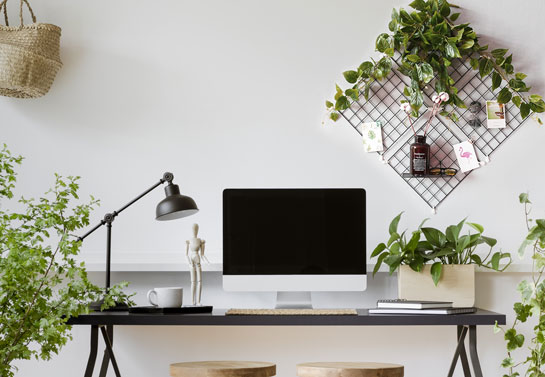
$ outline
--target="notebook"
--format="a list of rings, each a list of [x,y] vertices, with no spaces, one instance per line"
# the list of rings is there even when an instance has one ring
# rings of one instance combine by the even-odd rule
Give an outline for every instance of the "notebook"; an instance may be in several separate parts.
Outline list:
[[[452,308],[452,302],[434,301],[408,300],[402,299],[395,299],[391,300],[377,300],[377,308],[393,308],[416,309],[420,309],[443,308]]]
[[[369,309],[369,314],[392,314],[403,315],[407,314],[422,315],[442,315],[463,314],[474,313],[476,310],[476,308],[446,308],[424,309],[404,309],[382,308],[377,308],[373,309]]]

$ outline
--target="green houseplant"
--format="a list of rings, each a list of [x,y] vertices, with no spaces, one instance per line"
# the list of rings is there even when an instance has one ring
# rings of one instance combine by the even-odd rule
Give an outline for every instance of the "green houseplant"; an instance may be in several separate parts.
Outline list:
[[[499,327],[496,323],[495,332],[503,332],[506,343],[507,355],[502,362],[502,367],[506,368],[507,372],[504,377],[530,376],[535,377],[545,376],[545,282],[544,278],[545,270],[545,219],[530,219],[531,203],[526,193],[519,195],[519,202],[524,205],[524,214],[528,232],[519,250],[521,258],[529,248],[531,250],[532,268],[530,280],[524,280],[517,286],[521,299],[513,305],[515,319],[510,327]],[[528,342],[519,330],[518,326],[532,319],[534,323],[532,337]],[[527,354],[519,361],[515,360],[517,356],[514,351],[527,345]]]
[[[391,275],[402,265],[408,265],[414,272],[422,272],[425,265],[431,264],[431,278],[436,286],[441,278],[444,265],[472,264],[498,271],[504,271],[511,262],[511,254],[498,251],[493,253],[493,249],[497,242],[495,239],[483,235],[484,229],[482,225],[468,222],[464,219],[457,224],[448,226],[444,232],[432,227],[424,227],[425,219],[416,230],[412,231],[409,239],[406,230],[400,233],[398,231],[398,225],[403,213],[399,213],[391,222],[389,226],[389,238],[387,242],[378,244],[372,253],[371,258],[377,258],[373,273],[377,273],[383,263],[388,264]],[[480,244],[488,249],[487,254],[483,257],[476,252]],[[474,233],[461,234],[466,225],[475,231]],[[500,268],[501,260],[509,260],[504,266]]]
[[[0,237],[0,376],[11,377],[15,371],[14,361],[33,358],[48,360],[71,338],[70,327],[66,325],[67,319],[89,311],[89,303],[102,297],[104,291],[89,281],[83,263],[79,264],[74,259],[80,248],[80,242],[72,234],[89,223],[89,213],[99,202],[93,198],[85,204],[78,199],[78,177],[64,178],[56,174],[54,186],[42,197],[37,200],[22,198],[15,204],[13,199],[16,180],[15,166],[22,163],[22,158],[13,156],[5,145],[0,151]],[[111,288],[107,293],[103,308],[111,306],[117,301],[131,302],[122,291],[124,283]],[[20,208],[20,212],[5,208]]]
[[[352,100],[357,101],[362,94],[367,101],[370,89],[374,82],[383,80],[391,73],[396,50],[401,56],[401,64],[398,71],[409,78],[410,83],[404,87],[404,92],[412,109],[414,116],[418,116],[420,110],[424,103],[423,88],[432,83],[437,93],[446,92],[450,98],[442,106],[441,115],[457,120],[452,110],[457,107],[465,109],[466,105],[458,96],[458,89],[455,82],[449,73],[449,67],[457,60],[469,60],[473,69],[479,71],[482,78],[491,74],[493,91],[506,84],[497,94],[497,100],[501,103],[513,102],[520,109],[523,119],[533,113],[541,113],[545,111],[545,103],[540,95],[527,93],[531,90],[524,81],[526,74],[515,71],[512,63],[513,57],[507,49],[499,48],[489,51],[488,46],[480,46],[478,36],[469,23],[459,24],[455,23],[461,13],[455,11],[458,7],[443,0],[416,0],[410,3],[411,10],[393,9],[388,33],[383,33],[378,36],[375,43],[376,49],[380,54],[380,58],[362,62],[359,66],[342,74],[349,86],[344,89],[337,85],[334,100],[325,102],[330,119],[335,121],[339,119],[341,111],[350,107]],[[542,125],[541,120],[536,115],[536,120]]]

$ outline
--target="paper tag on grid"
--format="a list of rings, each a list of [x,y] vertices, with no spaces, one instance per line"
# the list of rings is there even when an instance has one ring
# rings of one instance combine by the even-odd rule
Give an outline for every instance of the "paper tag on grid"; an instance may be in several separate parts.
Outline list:
[[[383,145],[382,128],[382,123],[380,121],[364,123],[361,125],[362,138],[364,146],[366,152],[380,152],[384,149]]]
[[[468,172],[481,166],[477,158],[473,144],[468,141],[465,141],[460,143],[452,145],[457,158],[458,164],[460,168],[461,172]]]

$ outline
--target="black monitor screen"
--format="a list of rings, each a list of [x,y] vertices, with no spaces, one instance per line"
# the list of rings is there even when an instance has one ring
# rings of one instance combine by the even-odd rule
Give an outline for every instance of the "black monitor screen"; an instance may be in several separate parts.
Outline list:
[[[366,274],[365,190],[361,189],[225,189],[223,196],[223,267],[225,275],[255,275]]]

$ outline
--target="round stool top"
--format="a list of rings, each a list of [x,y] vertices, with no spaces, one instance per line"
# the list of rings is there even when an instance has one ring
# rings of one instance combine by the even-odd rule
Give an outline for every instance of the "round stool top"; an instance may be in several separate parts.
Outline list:
[[[276,375],[276,364],[265,362],[241,361],[203,361],[199,362],[189,362],[170,364],[170,374],[174,377],[270,377]]]
[[[297,375],[300,377],[404,377],[404,368],[402,365],[394,364],[367,362],[315,362],[311,363],[297,364]]]

